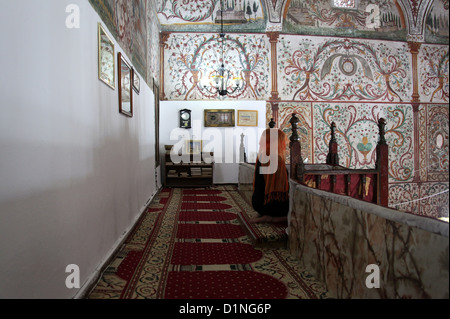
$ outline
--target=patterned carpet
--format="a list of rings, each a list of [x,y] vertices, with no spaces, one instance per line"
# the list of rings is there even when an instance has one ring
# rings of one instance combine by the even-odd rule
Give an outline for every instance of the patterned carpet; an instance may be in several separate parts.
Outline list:
[[[324,286],[307,273],[286,249],[255,248],[238,221],[238,214],[252,209],[232,186],[221,186],[210,189],[163,189],[154,199],[140,219],[124,245],[104,272],[96,285],[89,295],[88,299],[309,299],[328,298]]]

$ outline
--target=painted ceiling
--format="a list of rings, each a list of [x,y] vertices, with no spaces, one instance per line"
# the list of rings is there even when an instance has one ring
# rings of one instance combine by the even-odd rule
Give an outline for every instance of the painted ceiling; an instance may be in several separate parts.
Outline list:
[[[224,32],[264,33],[273,31],[291,34],[318,35],[413,41],[448,44],[449,10],[449,0],[155,0],[157,14],[162,31],[185,32],[219,32],[221,27],[220,22],[223,15]],[[223,10],[221,15],[221,5]]]

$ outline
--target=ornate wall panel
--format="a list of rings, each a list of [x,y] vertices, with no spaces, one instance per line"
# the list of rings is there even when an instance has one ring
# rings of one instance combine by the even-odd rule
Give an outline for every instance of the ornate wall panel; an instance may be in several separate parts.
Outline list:
[[[298,132],[300,138],[300,142],[302,146],[302,158],[309,163],[313,163],[314,159],[313,150],[314,145],[313,142],[313,112],[311,103],[290,103],[284,102],[279,104],[279,115],[278,119],[279,127],[290,137],[292,134],[292,128],[289,122],[291,119],[293,113],[296,113],[298,118],[300,121],[298,124],[299,129]]]
[[[218,41],[218,34],[177,34],[170,34],[165,51],[165,94],[169,100],[183,100],[218,99],[218,94],[214,92],[210,93],[202,88],[205,83],[208,87],[212,84],[204,80],[213,75],[221,63],[221,46]],[[245,82],[245,88],[227,96],[229,98],[255,100],[267,100],[270,93],[270,45],[268,39],[265,35],[248,35],[226,34],[225,39],[225,52],[224,56],[225,68],[229,68],[233,73],[231,77],[241,77]]]
[[[448,191],[449,187],[449,182],[427,182],[413,183],[394,183],[389,185],[389,206],[399,210],[433,218],[437,218],[448,217],[449,213],[448,208],[449,195]]]
[[[419,89],[421,100],[425,102],[449,102],[449,47],[440,45],[423,45],[420,50],[418,59],[419,63],[419,77],[421,81]]]
[[[423,181],[448,181],[449,177],[449,106],[441,104],[423,104],[419,111],[420,125],[419,129],[420,151],[415,155],[419,157],[420,167],[420,179]]]
[[[414,146],[412,138],[413,130],[413,120],[412,107],[407,104],[357,104],[317,103],[313,105],[314,111],[314,130],[315,162],[325,162],[328,149],[330,126],[333,121],[337,126],[337,136],[339,151],[340,164],[347,167],[356,168],[374,168],[376,157],[375,150],[378,140],[378,119],[382,117],[387,120],[386,133],[386,139],[389,146],[389,158],[390,166],[389,170],[390,182],[404,182],[412,180],[414,168],[413,158],[414,154]]]
[[[181,29],[185,32],[210,32],[215,29],[219,30],[220,26],[220,6],[221,4],[219,0],[156,0],[157,11],[159,20],[165,31],[176,31]],[[266,4],[264,0],[229,0],[223,2],[223,17],[227,32],[264,32],[266,27]]]
[[[416,214],[420,214],[420,189],[419,184],[415,183],[397,183],[389,185],[389,206],[396,209],[403,211],[410,212]]]
[[[449,177],[449,110],[448,105],[428,105],[427,110],[427,160],[428,158],[427,165],[428,181],[448,181]]]
[[[434,0],[428,13],[428,15],[425,21],[425,36],[426,42],[431,43],[449,43],[449,0]]]
[[[448,105],[438,104],[422,104],[418,110],[418,148],[414,153],[414,157],[418,159],[419,165],[418,169],[414,172],[414,181],[406,183],[394,183],[390,185],[390,206],[402,210],[422,215],[436,218],[443,217],[448,217],[448,209],[449,151],[449,110]]]
[[[147,76],[148,80],[152,78],[159,84],[160,78],[160,54],[159,41],[160,43],[159,22],[155,10],[147,10],[148,14],[148,48],[149,52],[148,55]]]
[[[420,186],[420,209],[419,214],[425,216],[437,218],[444,217],[449,217],[448,205],[449,201],[449,185],[448,181],[446,182],[436,182],[422,183]]]
[[[325,35],[398,40],[405,40],[407,32],[404,23],[404,18],[403,13],[396,2],[391,0],[383,1],[369,1],[365,0],[353,1],[340,1],[343,7],[333,6],[333,1],[327,0],[291,0],[290,5],[283,23],[283,31],[290,33]]]
[[[373,41],[343,38],[331,38],[292,36],[280,36],[278,55],[278,77],[281,99],[303,101],[311,100],[316,101],[373,101],[396,102],[408,101],[412,93],[411,66],[411,56],[405,43]]]

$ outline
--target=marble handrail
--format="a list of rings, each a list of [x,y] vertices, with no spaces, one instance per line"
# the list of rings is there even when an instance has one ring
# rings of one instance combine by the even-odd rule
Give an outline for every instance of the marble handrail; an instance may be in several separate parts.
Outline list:
[[[403,212],[364,201],[347,196],[333,193],[308,187],[300,184],[297,182],[291,179],[290,183],[291,185],[291,195],[295,189],[333,201],[370,214],[376,215],[380,217],[412,227],[416,227],[429,232],[447,237],[449,237],[449,223],[431,218]]]

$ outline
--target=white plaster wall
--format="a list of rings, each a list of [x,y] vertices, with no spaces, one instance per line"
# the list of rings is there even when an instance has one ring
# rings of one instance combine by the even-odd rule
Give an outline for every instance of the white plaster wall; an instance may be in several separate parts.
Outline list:
[[[154,95],[142,80],[140,95],[135,94],[134,117],[128,118],[118,113],[117,74],[115,91],[98,80],[97,69],[97,24],[101,20],[86,0],[42,0],[38,1],[18,0],[0,0],[0,31],[2,44],[0,88],[1,92],[0,117],[0,298],[72,298],[81,292],[77,289],[68,289],[65,284],[67,264],[77,264],[81,270],[81,286],[89,281],[137,219],[148,201],[156,192],[154,146]],[[79,29],[66,29],[66,7],[71,3],[80,7],[81,24]],[[122,51],[116,42],[116,53]]]
[[[160,107],[161,124],[160,131],[160,139],[161,155],[165,152],[164,145],[174,145],[186,138],[183,134],[195,140],[203,140],[204,151],[208,151],[204,147],[211,147],[210,151],[214,151],[215,155],[214,183],[219,184],[238,183],[240,134],[244,133],[246,137],[244,141],[247,155],[250,161],[256,157],[260,135],[266,127],[266,101],[241,101],[225,100],[223,101],[162,101]],[[204,109],[234,109],[236,116],[236,126],[231,128],[204,128]],[[258,110],[258,127],[249,127],[237,126],[237,120],[238,110]],[[179,129],[179,111],[183,109],[190,109],[192,112],[192,129]]]

